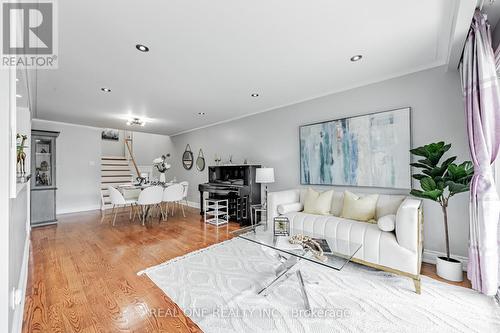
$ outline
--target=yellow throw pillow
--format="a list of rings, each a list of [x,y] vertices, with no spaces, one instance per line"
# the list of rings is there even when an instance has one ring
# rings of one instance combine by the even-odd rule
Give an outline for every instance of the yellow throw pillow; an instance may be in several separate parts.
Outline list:
[[[341,217],[365,222],[375,222],[376,205],[378,200],[379,194],[367,195],[361,198],[354,194],[348,191],[345,191],[344,196],[343,210],[342,211]]]
[[[319,192],[309,188],[305,194],[304,211],[306,213],[324,215],[330,215],[330,210],[331,204],[334,191],[332,190],[327,191],[323,192]]]

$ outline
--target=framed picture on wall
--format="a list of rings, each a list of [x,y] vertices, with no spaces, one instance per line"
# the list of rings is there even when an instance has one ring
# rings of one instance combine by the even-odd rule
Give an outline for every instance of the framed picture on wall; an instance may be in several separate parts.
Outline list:
[[[300,183],[306,185],[324,185],[357,186],[406,189],[411,189],[410,149],[411,141],[410,107],[399,109],[299,126],[300,146]]]
[[[101,134],[101,136],[102,140],[119,141],[119,130],[111,129],[104,129]]]

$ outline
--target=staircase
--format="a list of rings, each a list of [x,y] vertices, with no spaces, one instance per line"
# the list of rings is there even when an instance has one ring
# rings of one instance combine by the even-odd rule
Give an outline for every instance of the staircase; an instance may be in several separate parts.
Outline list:
[[[108,186],[111,185],[116,186],[124,184],[131,184],[133,181],[133,174],[130,168],[129,161],[128,159],[122,156],[101,156],[101,210],[112,208],[110,202],[108,190]]]

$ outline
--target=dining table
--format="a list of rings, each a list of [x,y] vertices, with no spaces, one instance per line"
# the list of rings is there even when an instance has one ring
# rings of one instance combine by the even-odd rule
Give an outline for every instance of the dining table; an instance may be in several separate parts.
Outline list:
[[[175,184],[174,182],[170,182],[166,183],[157,183],[135,184],[126,184],[118,185],[116,188],[122,193],[123,197],[127,200],[137,200],[142,190],[152,186],[162,186],[165,188]],[[147,207],[146,208],[146,216],[149,214],[150,206],[149,206]]]

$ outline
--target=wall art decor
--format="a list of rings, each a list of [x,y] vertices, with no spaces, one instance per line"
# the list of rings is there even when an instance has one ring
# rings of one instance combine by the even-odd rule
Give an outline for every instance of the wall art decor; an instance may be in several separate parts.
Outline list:
[[[202,149],[200,149],[199,152],[196,162],[196,166],[199,171],[203,171],[205,168],[205,161]]]
[[[404,108],[393,110],[300,126],[299,130],[300,142],[300,179],[302,185],[325,185],[358,186],[407,189],[411,188],[410,152],[411,140],[410,108]]]
[[[186,170],[190,170],[192,168],[193,164],[194,157],[189,144],[187,144],[186,148],[182,156],[182,162],[183,166]]]
[[[119,141],[119,130],[111,129],[104,129],[101,134],[101,136],[102,140]]]

